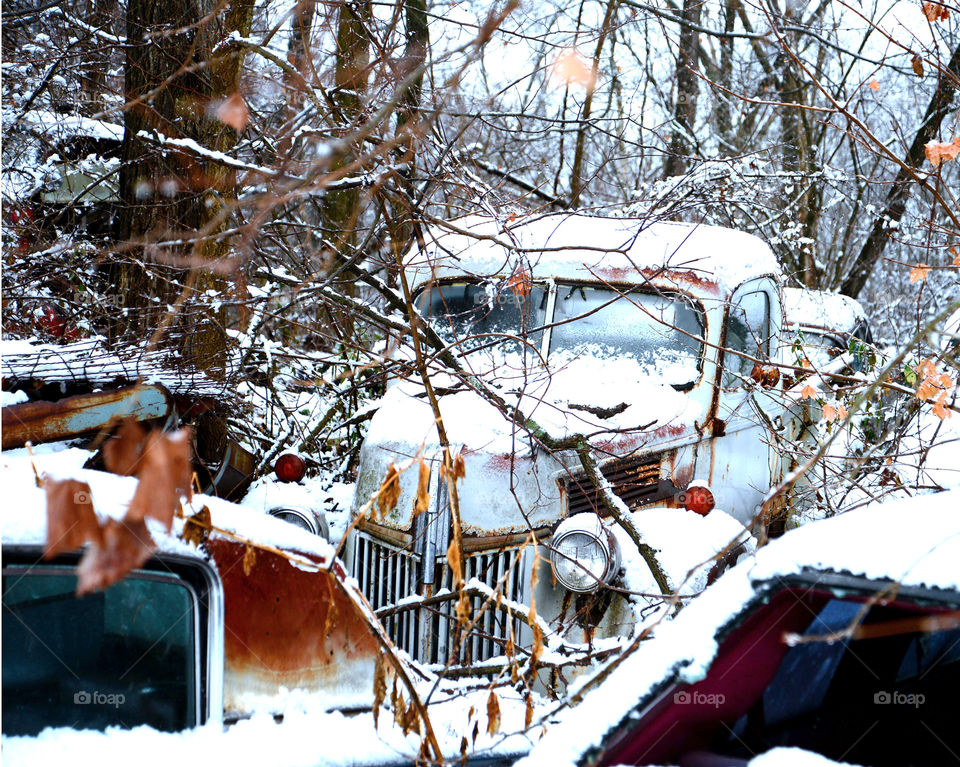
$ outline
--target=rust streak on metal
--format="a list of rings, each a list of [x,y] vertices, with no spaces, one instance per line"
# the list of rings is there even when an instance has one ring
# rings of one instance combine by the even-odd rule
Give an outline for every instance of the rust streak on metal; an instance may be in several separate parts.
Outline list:
[[[335,581],[346,577],[341,567],[329,569],[321,565],[317,571],[307,570],[272,552],[259,549],[248,575],[244,573],[245,544],[215,537],[206,544],[219,570],[225,593],[225,707],[229,710],[243,710],[244,695],[277,695],[282,687],[312,691],[367,693],[371,690],[375,659],[378,646],[365,615]]]
[[[141,385],[69,397],[55,402],[43,401],[22,403],[2,409],[2,449],[9,449],[22,446],[28,441],[38,443],[65,439],[98,432],[113,421],[132,415],[138,422],[168,417],[172,408],[171,394],[161,385]]]

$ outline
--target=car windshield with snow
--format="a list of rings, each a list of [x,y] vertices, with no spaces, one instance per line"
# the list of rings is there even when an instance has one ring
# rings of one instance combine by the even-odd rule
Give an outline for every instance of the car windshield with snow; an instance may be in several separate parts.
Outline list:
[[[599,284],[577,283],[530,285],[514,280],[499,294],[496,285],[473,282],[442,283],[425,288],[420,305],[439,333],[452,344],[464,349],[495,348],[519,351],[522,344],[558,369],[578,357],[613,358],[634,361],[647,376],[656,377],[678,388],[689,387],[699,376],[702,366],[704,320],[702,306],[684,294],[617,289]]]

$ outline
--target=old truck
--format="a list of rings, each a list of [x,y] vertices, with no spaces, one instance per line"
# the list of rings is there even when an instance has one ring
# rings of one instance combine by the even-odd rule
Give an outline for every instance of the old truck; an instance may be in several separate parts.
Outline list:
[[[464,577],[484,587],[472,596],[473,626],[468,637],[457,639],[452,574],[446,558],[453,524],[447,482],[441,476],[435,413],[416,373],[394,382],[372,422],[363,448],[353,512],[356,520],[345,554],[348,566],[395,642],[417,660],[430,664],[480,664],[502,656],[507,644],[530,645],[531,631],[505,603],[532,605],[551,628],[576,643],[629,633],[636,620],[628,605],[637,590],[657,592],[656,584],[625,583],[621,557],[636,557],[636,546],[611,519],[575,450],[549,450],[544,434],[557,441],[576,433],[587,438],[605,480],[636,521],[655,510],[705,514],[715,506],[749,529],[766,493],[791,468],[773,445],[768,429],[790,432],[792,420],[778,365],[794,364],[783,311],[784,278],[768,245],[752,235],[719,227],[564,214],[535,216],[504,222],[475,215],[432,230],[404,264],[412,300],[445,346],[426,345],[425,354],[450,447],[462,457],[464,472],[457,485]],[[429,509],[417,514],[417,471],[401,471],[399,499],[389,512],[379,517],[370,503],[391,467],[409,466],[420,455],[432,465]],[[446,351],[458,355],[459,371],[435,363]]]

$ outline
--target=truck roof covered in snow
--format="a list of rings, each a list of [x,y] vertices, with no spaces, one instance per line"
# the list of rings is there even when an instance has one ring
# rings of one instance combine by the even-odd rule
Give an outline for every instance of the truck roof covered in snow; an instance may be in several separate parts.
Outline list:
[[[849,333],[854,331],[858,324],[865,320],[866,315],[861,305],[853,298],[840,294],[802,288],[785,288],[783,292],[784,312],[788,325],[830,330]]]
[[[426,233],[423,249],[414,251],[408,258],[407,265],[414,270],[413,282],[416,287],[431,280],[469,276],[484,278],[522,273],[538,279],[580,280],[641,285],[652,281],[658,284],[681,283],[717,295],[727,295],[745,280],[781,271],[771,250],[763,240],[741,231],[706,225],[568,214],[553,214],[523,217],[512,221],[474,214],[436,226]]]

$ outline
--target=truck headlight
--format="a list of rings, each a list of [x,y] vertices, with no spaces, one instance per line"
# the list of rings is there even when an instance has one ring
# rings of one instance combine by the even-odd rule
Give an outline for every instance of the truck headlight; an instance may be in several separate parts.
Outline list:
[[[269,515],[294,525],[311,533],[329,539],[329,527],[322,512],[297,508],[279,507],[268,511]]]
[[[583,512],[570,517],[559,524],[552,538],[550,559],[556,579],[568,590],[580,593],[590,592],[611,581],[620,568],[620,557],[619,548],[613,533],[604,526],[598,516],[590,512]]]

